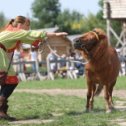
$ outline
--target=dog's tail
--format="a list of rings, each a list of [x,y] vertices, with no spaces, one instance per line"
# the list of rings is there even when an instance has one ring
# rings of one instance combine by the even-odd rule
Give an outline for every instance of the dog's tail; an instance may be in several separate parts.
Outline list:
[[[98,96],[101,92],[103,88],[103,85],[99,84],[96,85],[95,96]]]

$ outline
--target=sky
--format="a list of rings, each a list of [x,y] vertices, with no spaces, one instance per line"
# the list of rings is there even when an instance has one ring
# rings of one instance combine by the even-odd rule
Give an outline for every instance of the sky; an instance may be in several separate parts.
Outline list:
[[[5,17],[9,18],[13,18],[17,16],[18,15],[28,16],[30,17],[32,16],[31,5],[32,4],[34,0],[1,0],[0,5],[0,12],[3,12],[5,16]],[[94,13],[92,14],[96,14],[100,8],[99,9],[98,2],[100,0],[59,0],[59,1],[61,4],[61,10],[68,9],[71,11],[75,10],[86,16],[89,12]]]

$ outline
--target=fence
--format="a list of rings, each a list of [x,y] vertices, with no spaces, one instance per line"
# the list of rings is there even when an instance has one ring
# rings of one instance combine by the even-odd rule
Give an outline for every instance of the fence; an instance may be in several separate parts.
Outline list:
[[[14,67],[15,66],[18,66],[18,70],[17,73],[20,79],[20,80],[25,81],[29,79],[31,80],[38,79],[38,80],[49,79],[54,80],[55,78],[55,74],[57,74],[63,77],[66,77],[71,79],[75,79],[79,76],[77,75],[83,75],[84,73],[84,62],[83,60],[73,59],[63,59],[51,60],[47,59],[46,61],[39,62],[39,63],[35,61],[25,61],[13,62]],[[120,76],[125,75],[126,75],[126,62],[122,61],[124,62],[121,61],[121,68],[119,74]],[[35,66],[34,72],[33,70],[32,70],[29,72],[24,72],[24,65],[27,65],[25,64],[30,64],[31,66]],[[40,69],[39,64],[40,64],[45,67],[47,72],[47,76],[46,77],[42,75]],[[52,64],[56,66],[56,68],[54,67],[56,69],[52,69],[51,66]],[[64,66],[60,65],[63,63],[66,65]],[[32,77],[30,76],[34,73],[34,76]],[[81,65],[79,66],[77,66],[77,63]]]
[[[54,80],[55,78],[55,73],[56,71],[57,73],[58,74],[59,74],[63,72],[66,72],[66,76],[72,79],[76,79],[77,77],[77,71],[78,71],[76,67],[75,68],[75,63],[80,63],[80,64],[84,62],[82,60],[68,59],[64,59],[52,60],[46,59],[48,60],[40,62],[32,61],[23,61],[13,62],[13,66],[18,68],[17,73],[20,79],[20,80],[25,81],[29,78],[30,78],[30,76],[33,72],[35,77],[31,79],[35,79],[36,77],[40,80],[43,80],[44,79],[41,73],[40,74],[40,69],[39,64],[43,65],[42,66],[44,65],[46,67],[47,71],[47,79],[49,79]],[[31,72],[26,72],[24,71],[24,67],[27,63],[28,64],[32,66],[35,66],[35,69],[30,71]],[[52,64],[55,64],[56,66],[56,70],[55,72],[54,72],[51,67]],[[63,63],[67,65],[64,66],[60,65]]]

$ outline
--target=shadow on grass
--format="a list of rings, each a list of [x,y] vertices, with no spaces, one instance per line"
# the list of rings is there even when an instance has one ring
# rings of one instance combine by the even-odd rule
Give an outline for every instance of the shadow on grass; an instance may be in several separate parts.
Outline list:
[[[42,115],[40,116],[41,115],[36,115],[32,116],[34,115],[28,116],[27,116],[20,118],[16,119],[16,121],[21,121],[32,120],[36,120],[34,119],[38,120],[36,119],[40,120],[38,119],[42,120],[46,120],[47,118],[47,120],[53,117],[54,116],[50,113],[47,113]]]
[[[71,112],[66,113],[67,115],[72,116],[79,116],[85,113],[83,112],[85,111],[79,112],[75,111],[71,111]]]
[[[97,113],[105,113],[105,109],[94,109],[91,111],[85,111],[87,110],[83,111],[79,111],[81,112],[76,111],[72,111],[67,113],[66,114],[70,116],[79,116],[84,114]]]
[[[40,117],[36,115],[37,116],[29,116],[20,118],[15,121],[27,120],[38,119],[40,119]]]

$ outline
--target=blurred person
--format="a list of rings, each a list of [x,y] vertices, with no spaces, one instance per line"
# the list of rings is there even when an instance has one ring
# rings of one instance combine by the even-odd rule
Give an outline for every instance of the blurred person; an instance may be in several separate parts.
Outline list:
[[[14,62],[20,62],[21,55],[20,50],[20,48],[16,48],[18,49],[15,49],[13,59]],[[21,65],[17,64],[15,66],[14,64],[14,69],[17,74],[20,72],[20,66]]]
[[[65,32],[52,33],[44,31],[35,31],[29,30],[30,26],[30,20],[27,18],[23,16],[18,16],[14,19],[11,19],[9,23],[1,30],[0,35],[0,57],[1,61],[0,66],[0,72],[7,71],[7,68],[9,64],[9,60],[10,60],[7,54],[9,53],[11,55],[13,51],[17,48],[21,46],[21,43],[31,44],[35,46],[36,44],[36,46],[41,42],[48,37],[59,36],[64,36],[68,34]],[[5,82],[1,84],[0,97],[0,119],[13,120],[15,120],[15,118],[11,117],[7,114],[8,108],[8,99],[16,87],[18,85],[19,81],[13,68],[11,63],[11,66],[8,72],[7,78],[6,78]]]
[[[38,55],[38,51],[37,53],[36,48],[32,47],[31,48],[30,57],[31,61],[35,61],[34,62],[32,65],[32,71],[36,73],[37,72],[39,71],[39,66]]]
[[[51,50],[47,57],[47,59],[51,62],[52,61],[54,62],[50,63],[50,67],[49,65],[51,72],[55,73],[57,70],[57,63],[55,61],[57,60],[57,56],[54,54],[58,51],[54,50],[53,51]]]
[[[67,73],[67,69],[66,58],[66,54],[62,54],[60,58],[59,57],[60,62],[59,66],[58,71],[62,78],[65,78]]]
[[[54,50],[50,50],[49,54],[48,54],[46,59],[47,61],[48,77],[49,79],[54,80],[54,76],[57,71],[57,59],[56,52],[58,51]]]
[[[74,59],[75,61],[75,52],[71,52],[70,56],[67,58],[69,61],[67,64],[67,70],[68,68],[67,75],[68,77],[72,79],[77,79],[78,70],[77,69],[75,66]]]
[[[83,65],[84,60],[81,54],[82,53],[76,52],[75,59],[77,62],[75,62],[75,66],[78,70],[78,78],[79,76],[80,75],[84,75],[84,63]]]

